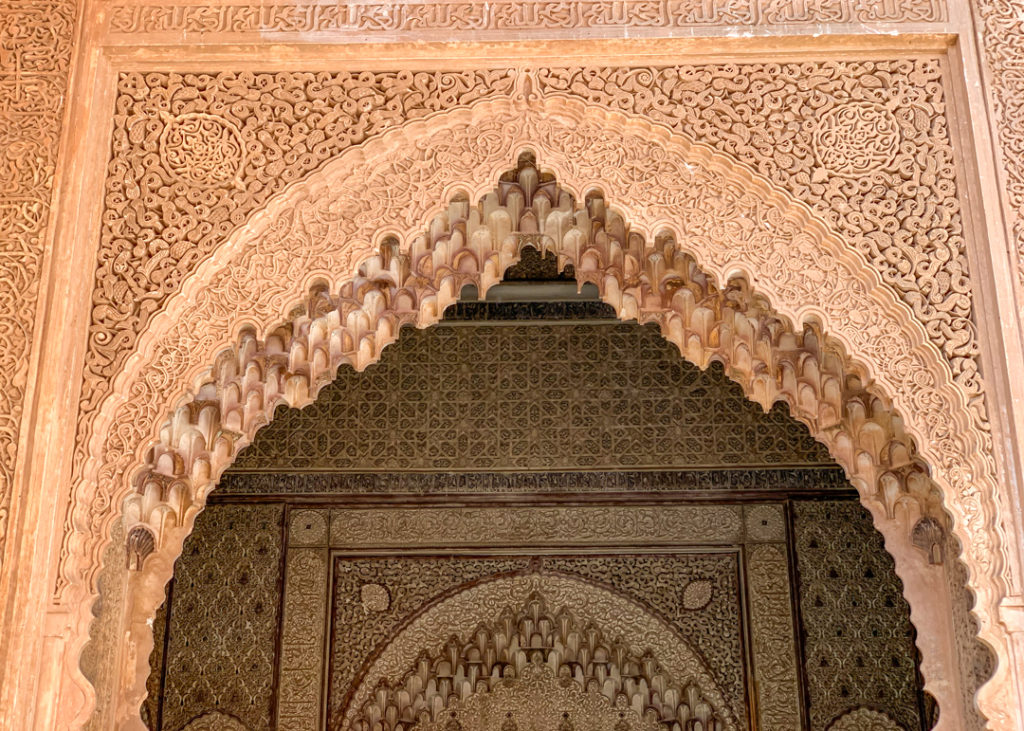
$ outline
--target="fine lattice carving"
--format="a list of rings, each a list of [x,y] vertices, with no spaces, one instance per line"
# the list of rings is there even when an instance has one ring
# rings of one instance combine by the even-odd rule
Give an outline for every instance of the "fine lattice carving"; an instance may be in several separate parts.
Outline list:
[[[904,731],[904,728],[895,722],[885,714],[868,708],[858,708],[838,718],[828,727],[827,731]]]
[[[651,326],[579,325],[444,327],[406,331],[373,368],[360,372],[345,367],[309,407],[281,412],[234,461],[233,470],[266,471],[419,470],[442,471],[711,468],[832,463],[826,449],[779,405],[767,414],[718,368],[705,372],[681,359],[678,349]]]
[[[73,511],[82,533],[70,532],[61,575],[78,592],[91,590],[95,559],[130,474],[139,474],[138,495],[173,495],[164,530],[183,533],[220,471],[281,403],[308,404],[344,361],[362,368],[376,360],[403,323],[431,324],[465,283],[484,291],[519,254],[512,228],[529,212],[527,233],[544,229],[543,246],[575,266],[578,278],[593,284],[621,318],[660,321],[663,334],[699,365],[719,357],[750,396],[766,405],[780,399],[822,439],[876,509],[888,540],[908,540],[889,520],[908,511],[912,519],[938,511],[939,494],[916,453],[925,458],[970,553],[982,635],[1000,646],[1002,629],[992,620],[998,589],[990,440],[966,408],[967,390],[955,382],[907,305],[877,283],[877,275],[804,206],[733,159],[648,121],[550,95],[539,99],[525,79],[513,99],[488,101],[394,128],[290,189],[206,262],[170,306],[177,315],[152,321],[147,356],[130,362],[124,388],[105,403],[99,438],[92,441]],[[507,164],[504,151],[527,144],[577,193],[552,182],[502,187],[473,205],[457,195],[422,234],[422,222],[442,208],[434,193],[481,179],[495,180]],[[611,200],[629,201],[630,226],[586,187],[599,180]],[[751,274],[780,310],[773,310],[743,278],[728,279],[739,267]],[[160,430],[159,417],[180,401],[186,383],[198,389]],[[330,272],[342,282],[336,294],[306,272]],[[148,520],[146,499],[128,503],[132,521]],[[400,231],[399,242],[376,245],[382,228]],[[265,332],[236,328],[242,308],[247,322],[265,323]],[[153,444],[148,474],[139,469],[145,444]],[[395,187],[414,173],[416,194]],[[707,267],[702,271],[682,249],[695,253]],[[170,474],[184,489],[164,490]]]
[[[72,53],[78,3],[73,0],[55,0],[45,3],[4,3],[0,10],[0,251],[4,252],[0,272],[0,395],[0,558],[2,562],[15,468],[18,458],[18,443],[30,362],[29,351],[38,317],[36,311],[42,263],[47,240],[53,190]]]
[[[839,467],[826,467],[775,469],[690,469],[674,471],[651,470],[517,473],[505,472],[347,473],[316,472],[302,473],[270,472],[225,472],[216,490],[222,495],[299,494],[403,494],[409,495],[467,493],[512,494],[516,493],[635,492],[657,492],[737,490],[794,492],[814,490],[849,491],[852,487]],[[261,440],[262,432],[255,439]]]
[[[241,722],[240,728],[261,729],[272,727],[271,709],[275,659],[274,647],[278,629],[283,508],[277,505],[212,505],[189,538],[176,569],[163,663],[176,671],[168,674],[162,688],[159,715],[164,729],[179,729],[197,716],[215,711],[229,714]],[[215,716],[201,729],[236,728],[215,725]]]
[[[405,31],[454,39],[452,34],[469,31],[478,34],[489,31],[507,34],[512,31],[605,30],[632,28],[680,28],[721,25],[745,27],[774,24],[937,22],[946,18],[945,0],[906,0],[896,3],[879,0],[833,0],[760,2],[756,0],[733,0],[727,3],[709,3],[698,0],[673,0],[664,3],[647,0],[626,0],[613,4],[587,0],[526,0],[522,2],[463,2],[436,0],[430,2],[321,4],[309,2],[280,2],[257,6],[250,3],[212,4],[118,4],[111,9],[108,32],[115,35],[160,34],[186,34],[190,38],[202,38],[203,34],[257,34],[261,37],[276,34],[356,34],[388,37]]]
[[[164,112],[163,118],[165,125],[158,142],[161,162],[168,171],[187,184],[205,187],[228,185],[242,186],[240,172],[244,165],[244,145],[239,129],[223,118],[211,114],[189,113],[174,117]]]
[[[905,729],[920,728],[914,664],[913,629],[899,580],[893,571],[892,562],[864,509],[855,503],[796,501],[794,505],[794,529],[798,566],[800,606],[804,632],[805,663],[812,729],[825,729],[833,719],[859,706],[883,708]]]

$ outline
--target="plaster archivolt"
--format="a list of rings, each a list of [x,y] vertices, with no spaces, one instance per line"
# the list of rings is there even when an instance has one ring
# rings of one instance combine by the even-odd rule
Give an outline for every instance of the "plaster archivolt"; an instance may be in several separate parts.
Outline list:
[[[569,96],[593,105],[645,117],[747,163],[763,176],[808,205],[879,271],[883,282],[910,305],[933,341],[948,358],[957,379],[970,394],[978,423],[985,423],[967,259],[947,119],[944,74],[939,58],[926,57],[867,62],[735,63],[641,67],[504,68],[453,72],[127,73],[120,74],[84,376],[76,462],[81,463],[92,419],[150,321],[224,239],[289,184],[312,172],[347,149],[399,125],[445,110],[517,95],[526,83],[537,98]]]
[[[998,695],[1007,692],[1008,651],[995,616],[1003,592],[993,470],[987,438],[968,405],[973,394],[955,376],[921,324],[869,266],[808,209],[741,163],[659,125],[561,97],[539,98],[528,81],[515,96],[452,111],[396,128],[351,150],[271,201],[228,239],[151,321],[93,425],[88,460],[74,489],[73,532],[62,556],[60,600],[76,608],[80,649],[103,546],[122,505],[127,527],[146,524],[159,544],[133,581],[136,593],[129,621],[135,656],[127,661],[128,706],[143,697],[151,632],[147,626],[186,534],[221,472],[280,404],[307,405],[343,362],[360,369],[374,361],[403,324],[432,325],[466,283],[487,290],[516,259],[523,243],[537,245],[574,264],[579,281],[592,281],[624,320],[656,321],[686,357],[702,367],[717,357],[751,397],[767,407],[782,398],[847,470],[895,555],[912,607],[929,605],[913,570],[928,559],[910,544],[910,528],[924,515],[944,522],[942,497],[965,547],[982,635],[1003,660],[982,708],[998,729],[1012,724]],[[493,187],[514,153],[529,146],[559,183],[526,171]],[[923,663],[925,679],[943,671],[926,650]]]
[[[464,699],[494,679],[485,658],[480,679],[468,674],[490,645],[509,657],[497,664],[509,678],[521,675],[527,664],[536,663],[549,667],[557,677],[573,678],[586,691],[594,685],[613,702],[623,694],[628,706],[641,714],[654,707],[660,720],[678,720],[685,729],[688,719],[711,716],[725,729],[735,731],[739,726],[735,709],[731,709],[701,658],[672,627],[633,601],[593,584],[563,575],[542,573],[496,578],[435,603],[409,622],[373,660],[349,699],[340,728],[356,731],[370,731],[387,716],[388,707],[395,707],[402,722],[407,714],[413,722],[421,711],[429,708],[431,724],[443,720],[440,714],[456,696]],[[438,663],[445,663],[444,673],[463,680],[435,704],[429,702]],[[583,677],[583,669],[572,674],[578,662],[590,672],[589,658],[605,650],[609,663],[606,676]],[[543,635],[544,650],[519,643],[522,632]],[[639,675],[646,683],[629,681]],[[384,728],[395,728],[393,719]]]

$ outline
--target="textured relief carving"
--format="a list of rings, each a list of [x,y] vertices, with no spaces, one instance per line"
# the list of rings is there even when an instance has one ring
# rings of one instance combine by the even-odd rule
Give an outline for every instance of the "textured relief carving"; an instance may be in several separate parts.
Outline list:
[[[271,708],[279,605],[283,507],[276,505],[220,505],[208,507],[184,546],[182,556],[177,562],[169,612],[168,639],[162,663],[175,671],[167,674],[161,693],[160,718],[164,729],[194,728],[199,729],[261,729],[271,727]],[[221,713],[235,717],[237,725],[231,725]],[[191,720],[202,715],[203,722]]]
[[[530,83],[530,94],[542,98],[569,97],[650,119],[740,159],[814,209],[866,257],[926,325],[930,337],[950,359],[957,379],[974,403],[978,420],[984,423],[975,361],[977,350],[952,152],[946,127],[941,67],[936,58],[867,63],[720,65],[632,69],[560,68],[524,73],[508,69],[461,73],[419,72],[178,75],[173,73],[123,74],[119,80],[119,94],[84,383],[79,449],[88,436],[91,418],[142,330],[184,279],[256,209],[287,185],[343,151],[387,129],[442,109],[453,109],[487,98],[508,98]],[[152,157],[162,114],[202,115],[222,109],[221,119],[240,129],[248,154],[241,173],[245,188],[189,188]],[[866,114],[882,106],[891,107],[903,142],[888,169],[838,162],[856,148],[857,133],[838,132]],[[829,177],[813,149],[825,155],[819,122],[824,119],[836,120],[827,137],[845,150],[829,157],[844,173]],[[779,113],[777,98],[788,99],[786,114]],[[639,156],[627,170],[644,166]],[[403,175],[395,169],[391,185]]]
[[[682,535],[692,544],[739,540],[743,534],[739,506],[718,506],[697,506],[541,508],[519,509],[503,507],[483,508],[467,507],[456,515],[446,508],[398,508],[386,511],[374,508],[333,510],[331,516],[331,547],[387,545],[409,546],[430,545],[488,545],[496,540],[512,543],[559,544],[571,536],[573,540],[605,545],[626,542],[641,536],[660,543],[676,543]]]
[[[700,721],[707,730],[715,729],[712,710],[706,704],[702,704],[696,692],[682,703],[684,707],[698,709],[692,719],[676,718],[661,720],[662,727],[655,712],[629,706],[625,694],[612,698],[599,691],[596,683],[586,690],[570,676],[556,677],[551,668],[529,663],[515,676],[490,683],[493,687],[478,691],[450,706],[450,711],[435,722],[418,721],[412,728],[420,731],[446,731],[455,728],[465,731],[479,731],[531,729],[557,729],[563,731],[582,729],[597,731],[682,731],[686,722]]]
[[[747,547],[747,582],[750,601],[750,614],[755,673],[759,694],[759,728],[763,731],[798,731],[803,728],[801,716],[801,699],[789,580],[788,559],[785,544],[760,543]]]
[[[245,152],[241,134],[235,125],[223,118],[211,114],[191,113],[175,116],[165,113],[162,115],[165,125],[158,142],[161,161],[166,169],[179,180],[187,184],[208,187],[227,185],[243,188],[240,172],[244,165]]]
[[[710,602],[712,598],[714,590],[714,583],[706,579],[697,579],[686,584],[682,593],[682,604],[685,609],[693,611],[705,608]]]
[[[328,541],[328,521],[327,516],[323,511],[315,510],[296,510],[291,512],[289,523],[289,545],[303,546],[308,545],[326,545]]]
[[[746,535],[749,541],[766,542],[786,541],[785,517],[782,505],[756,505],[744,507]]]
[[[672,0],[665,2],[634,0],[606,3],[589,0],[529,0],[525,2],[462,2],[441,0],[435,2],[326,4],[286,2],[257,6],[251,4],[183,5],[163,4],[117,5],[110,11],[109,32],[116,35],[145,33],[232,34],[354,33],[387,37],[404,32],[439,33],[443,38],[460,31],[488,32],[577,30],[581,29],[678,28],[722,25],[748,26],[782,24],[912,22],[938,22],[947,17],[944,0],[908,0],[896,4],[882,0],[818,0],[814,2],[787,0],[767,3],[750,0],[711,3],[700,0]]]
[[[425,729],[443,728],[454,717],[467,729],[480,722],[480,704],[494,708],[498,700],[478,701],[476,708],[451,705],[454,699],[497,692],[518,677],[530,681],[530,668],[545,668],[552,676],[571,683],[582,697],[590,689],[607,703],[618,702],[643,714],[651,724],[664,723],[666,729],[682,731],[699,723],[710,729],[730,727],[704,697],[706,691],[689,677],[677,680],[667,675],[649,650],[640,656],[627,646],[629,635],[619,642],[603,634],[600,623],[582,624],[568,608],[547,607],[543,592],[533,592],[518,611],[506,606],[491,623],[479,625],[465,644],[453,635],[438,655],[422,655],[402,679],[384,679],[364,705],[350,708],[339,728],[357,731],[393,731],[414,726]],[[553,698],[533,708],[543,714]]]
[[[429,607],[406,625],[374,658],[344,706],[343,723],[331,727],[364,731],[387,717],[391,724],[404,723],[406,715],[415,720],[419,709],[428,710],[434,723],[451,698],[483,690],[507,674],[516,675],[533,660],[549,663],[560,678],[565,673],[586,688],[593,680],[612,699],[623,693],[633,708],[656,707],[663,718],[688,719],[706,703],[722,729],[741,728],[742,713],[730,708],[703,661],[689,648],[684,636],[630,600],[578,578],[560,575],[530,573],[523,575],[498,578],[473,586]],[[603,672],[608,662],[622,663],[625,670]],[[478,670],[478,663],[497,664],[497,672]],[[632,683],[636,676],[651,672],[648,682]],[[692,709],[686,704],[694,693],[701,697]],[[438,694],[430,705],[425,695]],[[437,674],[438,663],[444,663],[443,672]]]
[[[390,595],[386,586],[375,583],[368,583],[360,587],[360,597],[363,608],[368,612],[382,612],[387,610],[390,605]]]
[[[536,472],[524,473],[495,472],[367,473],[333,473],[313,472],[300,474],[226,471],[217,487],[217,494],[249,495],[264,494],[400,494],[411,495],[466,493],[492,493],[657,492],[737,490],[795,492],[816,490],[849,491],[852,487],[840,467],[829,467],[772,469],[689,469],[678,471],[643,470],[639,471]],[[255,441],[261,441],[263,432],[259,432]]]
[[[892,561],[864,508],[854,503],[797,501],[793,504],[801,615],[804,631],[804,651],[812,730],[824,730],[836,718],[861,705],[883,709],[904,729],[920,728],[914,660],[914,632],[900,582],[894,573]]]
[[[0,370],[0,563],[3,555],[14,474],[18,456],[18,441],[30,361],[29,352],[37,319],[36,306],[42,262],[48,234],[51,201],[74,36],[77,4],[74,0],[54,0],[44,3],[5,3],[0,9],[0,250],[3,262],[0,272]]]
[[[286,562],[279,662],[278,695],[276,726],[281,731],[318,731],[321,708],[322,665],[325,643],[324,619],[327,609],[328,560],[326,551],[318,548],[298,547],[289,546]]]
[[[745,706],[742,674],[733,671],[743,663],[743,651],[738,629],[740,622],[735,554],[688,554],[595,556],[574,558],[555,556],[482,558],[467,556],[436,558],[394,556],[385,558],[337,557],[334,566],[334,599],[332,619],[330,698],[331,717],[337,717],[348,704],[354,682],[363,677],[361,668],[364,658],[350,650],[354,647],[376,648],[384,646],[404,623],[454,587],[470,585],[496,575],[510,575],[543,570],[575,576],[637,598],[661,616],[669,619],[678,633],[698,645],[711,674],[737,709]],[[518,599],[495,596],[469,614],[450,615],[470,640],[477,625],[494,622],[503,606],[523,607],[526,595]],[[438,654],[453,630],[423,625],[422,646],[409,643],[392,664],[396,673],[403,673],[415,664],[418,654],[429,645],[436,645]],[[677,587],[696,580],[711,580],[719,587],[703,610],[685,610]],[[388,586],[393,601],[385,612],[367,614],[358,600],[360,586],[370,582]],[[287,636],[281,637],[284,645],[290,644]]]
[[[883,105],[869,102],[849,102],[831,109],[820,118],[814,130],[813,139],[814,152],[825,173],[855,177],[890,168],[898,151],[901,135],[897,117]]]
[[[904,729],[885,714],[868,708],[859,708],[848,713],[839,718],[828,727],[828,731],[904,731]]]
[[[104,406],[105,442],[96,441],[74,512],[88,534],[71,536],[63,574],[79,592],[90,586],[93,555],[113,514],[104,507],[125,493],[124,474],[138,468],[143,444],[154,444],[166,405],[180,402],[183,373],[200,373],[221,354],[215,369],[193,382],[203,397],[177,411],[152,452],[151,471],[137,487],[141,496],[161,489],[160,473],[197,476],[168,516],[201,499],[220,470],[281,402],[307,404],[343,361],[361,368],[377,359],[403,323],[431,324],[464,282],[485,290],[516,257],[516,247],[504,239],[502,189],[475,206],[459,198],[423,234],[420,222],[437,204],[433,193],[473,180],[494,179],[505,165],[503,151],[529,143],[562,179],[577,184],[600,179],[609,198],[632,202],[630,227],[596,195],[576,209],[578,196],[548,180],[531,208],[520,184],[510,186],[516,210],[547,230],[543,245],[577,266],[578,277],[594,284],[622,318],[659,319],[664,334],[698,365],[721,357],[752,398],[767,405],[781,398],[829,447],[868,500],[874,501],[890,538],[903,541],[889,521],[899,511],[934,513],[939,497],[917,457],[917,443],[968,542],[973,581],[980,594],[981,633],[996,646],[1003,642],[1001,627],[991,621],[998,596],[992,469],[986,433],[969,425],[963,391],[926,341],[926,333],[859,258],[803,206],[726,157],[641,119],[584,106],[568,99],[537,98],[524,81],[521,96],[409,123],[361,146],[357,157],[344,155],[276,201],[272,210],[254,220],[173,300],[180,317],[155,320],[148,357],[132,361],[124,390]],[[355,272],[334,295],[302,278],[301,271]],[[261,336],[233,329],[242,302],[249,322],[289,322]],[[743,279],[727,279],[741,261],[780,309],[772,310]],[[383,222],[393,222],[406,244],[371,246]],[[809,301],[824,328],[788,329],[806,314]],[[415,195],[400,193],[393,182],[416,171]],[[651,180],[685,180],[685,185],[652,189]],[[665,236],[646,238],[668,221],[676,221]],[[679,247],[706,261],[706,274]]]
[[[1021,141],[1024,128],[1024,77],[1020,75],[1021,51],[1015,40],[1024,32],[1024,4],[1019,0],[980,0],[971,6],[979,17],[982,38],[981,49],[992,82],[988,85],[988,98],[992,106],[999,139],[997,153],[1001,157],[1002,190],[1008,205],[1012,233],[1016,243],[1019,316],[1024,319],[1024,225],[1024,146]]]
[[[248,731],[245,725],[241,723],[238,719],[226,714],[218,712],[210,712],[202,715],[189,723],[184,727],[183,731]]]
[[[831,464],[828,451],[779,405],[767,414],[718,368],[705,372],[682,359],[676,346],[665,341],[657,329],[625,325],[580,325],[445,327],[405,331],[374,367],[361,372],[345,367],[308,408],[275,412],[275,418],[234,461],[232,470],[439,471],[626,469]]]

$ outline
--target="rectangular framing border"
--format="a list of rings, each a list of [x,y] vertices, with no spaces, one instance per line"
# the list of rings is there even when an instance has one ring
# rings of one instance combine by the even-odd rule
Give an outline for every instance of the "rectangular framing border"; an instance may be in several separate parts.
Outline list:
[[[40,727],[53,725],[56,709],[38,683],[49,689],[68,682],[57,671],[67,650],[70,608],[50,602],[70,490],[71,456],[66,447],[76,432],[82,356],[87,326],[117,71],[127,69],[272,67],[276,68],[435,65],[438,53],[448,54],[453,66],[532,62],[599,62],[612,56],[627,66],[669,58],[674,62],[718,58],[818,58],[840,54],[850,58],[935,51],[953,58],[952,96],[962,100],[956,112],[958,160],[973,170],[962,189],[973,252],[973,276],[979,311],[1000,314],[982,323],[983,364],[990,397],[999,475],[1008,492],[1001,498],[1018,508],[1007,511],[1010,534],[1020,536],[1024,525],[1021,496],[1020,440],[1013,435],[1024,433],[1024,410],[1009,405],[1024,403],[1024,379],[1011,378],[1021,353],[1021,335],[1015,314],[1012,251],[999,202],[1003,196],[988,102],[970,7],[966,2],[950,2],[947,23],[927,26],[899,26],[879,38],[872,27],[831,26],[832,35],[786,26],[751,33],[752,38],[725,38],[725,31],[698,38],[588,39],[586,43],[529,38],[516,45],[497,43],[426,43],[411,49],[409,44],[328,42],[285,45],[287,39],[201,45],[175,44],[143,35],[115,48],[106,39],[107,2],[84,0],[65,129],[77,131],[63,140],[51,231],[61,253],[47,252],[44,263],[21,443],[1,590],[12,599],[3,608],[3,626],[40,628],[8,635],[2,644],[9,676],[0,702],[17,718],[34,718]],[[1020,550],[1010,550],[1010,595],[1020,595]],[[49,557],[43,566],[17,559],[32,555]],[[68,699],[80,691],[69,686],[58,692]],[[50,668],[42,682],[35,677],[43,666]]]
[[[362,508],[290,507],[286,516],[287,533],[277,686],[277,724],[280,731],[317,731],[326,723],[331,594],[334,556],[437,555],[607,555],[618,550],[631,553],[736,553],[740,587],[741,637],[745,652],[748,724],[763,731],[798,731],[804,727],[802,676],[798,651],[799,632],[792,604],[794,580],[789,559],[789,524],[783,503],[735,505],[502,507]],[[625,534],[611,538],[585,528],[574,535],[552,529],[566,519],[576,526],[590,526],[600,513],[603,525],[623,525]],[[413,526],[426,523],[452,526],[452,533],[424,533]],[[403,536],[432,537],[426,540],[403,540]],[[686,532],[687,526],[705,531]],[[519,515],[509,521],[511,510]]]

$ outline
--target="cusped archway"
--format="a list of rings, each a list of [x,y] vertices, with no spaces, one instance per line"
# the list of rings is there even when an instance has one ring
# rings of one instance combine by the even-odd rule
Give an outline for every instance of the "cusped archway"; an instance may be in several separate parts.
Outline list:
[[[495,577],[462,589],[428,606],[397,632],[369,664],[332,727],[345,731],[406,731],[412,728],[443,727],[453,711],[463,722],[487,713],[486,703],[471,697],[505,691],[515,698],[514,684],[524,678],[552,691],[547,674],[531,675],[531,667],[545,668],[553,679],[576,685],[581,694],[595,692],[606,700],[609,712],[617,704],[633,712],[633,727],[639,727],[648,711],[655,715],[654,727],[680,731],[697,722],[707,729],[737,730],[742,709],[733,708],[701,657],[671,625],[628,597],[574,576],[549,571]]]
[[[61,568],[63,601],[76,609],[72,665],[85,641],[102,553],[114,521],[124,517],[123,532],[145,531],[154,542],[130,580],[128,606],[121,621],[129,639],[117,652],[119,717],[129,720],[143,697],[151,618],[184,538],[221,472],[281,403],[305,406],[344,362],[358,369],[374,361],[403,325],[430,326],[467,283],[486,291],[528,244],[552,251],[602,294],[622,318],[658,322],[665,336],[696,364],[720,360],[751,397],[766,406],[782,398],[846,469],[894,554],[921,637],[926,686],[939,700],[947,723],[960,705],[951,603],[942,572],[929,563],[932,545],[915,548],[913,537],[945,530],[947,509],[966,551],[982,638],[995,648],[1001,664],[981,703],[996,728],[1014,725],[999,697],[1008,690],[1007,662],[1012,658],[996,614],[1002,591],[999,538],[994,525],[994,470],[986,443],[948,366],[906,304],[880,283],[876,272],[809,210],[735,160],[650,122],[563,98],[535,99],[525,87],[522,94],[409,123],[349,151],[275,199],[225,242],[151,323],[93,426],[88,459],[74,492],[74,525]],[[533,149],[543,171],[501,179],[518,152]]]

